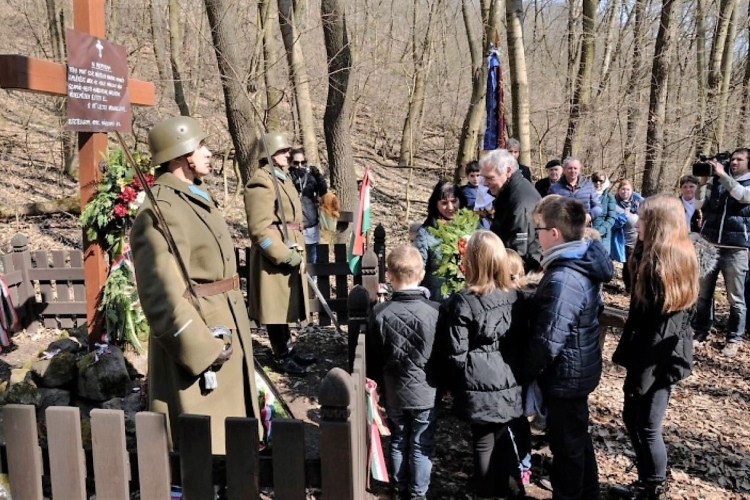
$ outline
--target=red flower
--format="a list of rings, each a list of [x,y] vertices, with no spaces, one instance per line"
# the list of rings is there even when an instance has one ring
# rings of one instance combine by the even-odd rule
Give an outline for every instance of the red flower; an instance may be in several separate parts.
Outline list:
[[[118,196],[118,200],[126,204],[130,202],[135,200],[137,196],[137,193],[135,189],[129,185],[125,185]]]
[[[116,204],[113,211],[115,216],[122,218],[128,215],[128,208],[126,205],[118,203],[119,204]]]
[[[151,186],[153,185],[155,180],[155,176],[151,174],[145,174],[145,176],[144,176],[146,180],[148,185]]]

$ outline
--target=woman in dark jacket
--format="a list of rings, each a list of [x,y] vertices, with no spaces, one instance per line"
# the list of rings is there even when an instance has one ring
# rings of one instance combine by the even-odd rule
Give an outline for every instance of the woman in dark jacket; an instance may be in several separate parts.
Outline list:
[[[699,266],[695,249],[689,238],[683,208],[679,199],[671,195],[659,194],[645,200],[641,205],[636,226],[638,241],[629,265],[633,279],[630,312],[621,338],[613,357],[614,362],[625,367],[627,371],[624,387],[625,396],[623,412],[623,419],[635,451],[639,480],[628,488],[616,488],[614,492],[644,499],[667,499],[666,473],[667,455],[662,433],[662,422],[673,386],[691,373],[692,366],[691,313],[698,296]]]
[[[442,256],[437,246],[443,241],[430,232],[428,228],[437,228],[439,223],[452,220],[456,212],[461,208],[466,207],[466,199],[460,187],[451,182],[441,180],[436,184],[428,201],[428,211],[426,219],[417,232],[414,244],[420,253],[425,267],[425,276],[421,284],[430,291],[430,300],[440,301],[446,298],[441,292],[441,288],[444,281],[442,277],[435,275],[439,267]]]
[[[617,215],[615,197],[609,191],[611,184],[604,171],[599,171],[592,174],[591,179],[595,190],[600,199],[602,210],[601,214],[592,221],[592,227],[600,233],[601,237],[601,242],[608,254],[610,253],[612,231]]]
[[[466,287],[454,295],[441,307],[433,355],[428,372],[437,376],[439,387],[452,392],[454,400],[453,406],[459,417],[470,422],[473,440],[476,498],[502,497],[506,495],[512,466],[505,458],[514,455],[508,431],[508,422],[522,415],[522,391],[508,363],[513,356],[517,343],[515,339],[522,335],[525,318],[521,296],[512,286],[508,258],[502,241],[492,232],[480,230],[474,233],[468,242],[465,260]]]

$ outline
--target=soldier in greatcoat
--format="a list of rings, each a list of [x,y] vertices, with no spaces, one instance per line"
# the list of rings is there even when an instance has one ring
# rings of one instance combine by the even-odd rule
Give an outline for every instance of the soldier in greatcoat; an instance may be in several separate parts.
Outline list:
[[[178,448],[178,416],[183,413],[211,416],[213,454],[225,454],[225,417],[260,416],[255,380],[250,324],[239,284],[231,235],[216,202],[201,180],[210,170],[211,153],[205,144],[206,135],[196,120],[188,117],[174,117],[158,124],[148,133],[153,165],[157,167],[157,176],[152,191],[162,212],[194,288],[195,295],[190,294],[151,204],[146,200],[136,217],[130,237],[141,304],[151,328],[149,347],[149,398],[151,410],[167,415],[171,443]]]
[[[308,299],[305,272],[305,242],[302,234],[303,224],[303,214],[299,196],[288,173],[291,148],[285,136],[278,132],[268,132],[266,139],[269,154],[261,158],[261,166],[250,179],[245,190],[245,201],[249,233],[252,243],[249,260],[249,273],[248,296],[250,317],[266,327],[278,369],[291,375],[304,376],[306,372],[304,367],[316,361],[312,355],[295,352],[292,348],[289,324],[306,320],[308,316]],[[271,156],[273,172],[278,182],[279,197],[277,201],[271,170],[267,165],[267,156]],[[286,224],[286,232],[279,211],[284,213]]]

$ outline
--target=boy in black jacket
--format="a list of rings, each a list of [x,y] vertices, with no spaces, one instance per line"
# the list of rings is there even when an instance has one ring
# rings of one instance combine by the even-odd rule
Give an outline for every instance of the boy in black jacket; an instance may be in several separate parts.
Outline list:
[[[375,305],[370,315],[367,339],[367,376],[376,381],[383,391],[391,432],[390,451],[393,483],[399,498],[414,500],[426,498],[432,465],[430,458],[433,451],[436,414],[435,402],[436,390],[426,382],[425,366],[432,353],[439,308],[437,303],[429,301],[419,286],[424,274],[421,256],[415,247],[403,245],[394,249],[387,257],[387,274],[394,290],[391,301]]]

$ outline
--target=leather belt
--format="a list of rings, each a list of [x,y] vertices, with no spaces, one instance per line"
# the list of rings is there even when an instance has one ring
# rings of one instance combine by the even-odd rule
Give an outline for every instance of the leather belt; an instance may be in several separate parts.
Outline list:
[[[286,226],[288,230],[293,230],[302,231],[304,228],[302,223],[287,223]],[[281,228],[282,224],[278,222],[271,223],[268,227],[272,228],[276,227]]]
[[[213,282],[193,285],[193,289],[198,297],[206,297],[216,295],[230,291],[239,290],[240,286],[240,281],[239,276],[236,274],[230,278]],[[189,298],[189,290],[186,290],[182,297]]]

